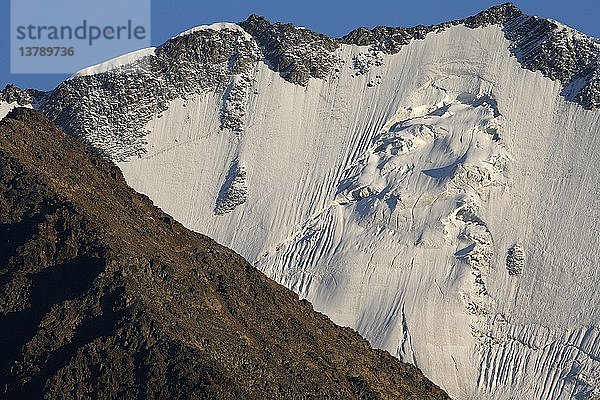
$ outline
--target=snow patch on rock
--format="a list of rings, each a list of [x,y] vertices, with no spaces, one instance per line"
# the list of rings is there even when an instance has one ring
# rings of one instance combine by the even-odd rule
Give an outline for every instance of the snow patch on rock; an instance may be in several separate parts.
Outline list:
[[[362,75],[366,74],[370,71],[372,67],[379,67],[383,65],[383,53],[379,51],[374,50],[370,50],[365,53],[359,53],[354,56],[352,60],[352,68],[356,71],[356,75]]]
[[[4,102],[0,102],[0,119],[3,119],[13,108],[21,106],[16,102],[12,102],[10,103]]]

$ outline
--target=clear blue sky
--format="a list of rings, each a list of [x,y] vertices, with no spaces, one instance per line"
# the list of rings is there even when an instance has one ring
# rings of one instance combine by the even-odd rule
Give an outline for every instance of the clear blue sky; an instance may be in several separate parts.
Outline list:
[[[242,21],[253,12],[262,15],[273,21],[291,22],[331,36],[341,36],[356,27],[363,26],[372,27],[378,25],[401,26],[413,26],[419,24],[433,24],[472,15],[493,5],[505,3],[502,1],[480,0],[318,0],[291,1],[287,0],[265,0],[259,1],[237,0],[152,0],[152,45],[159,45],[172,36],[193,26],[222,21],[233,22]],[[555,19],[595,37],[600,37],[600,0],[518,0],[513,2],[526,13]],[[7,83],[14,83],[21,87],[32,87],[44,90],[51,89],[66,77],[65,75],[11,75],[9,59],[9,0],[0,0],[0,84],[3,88]]]

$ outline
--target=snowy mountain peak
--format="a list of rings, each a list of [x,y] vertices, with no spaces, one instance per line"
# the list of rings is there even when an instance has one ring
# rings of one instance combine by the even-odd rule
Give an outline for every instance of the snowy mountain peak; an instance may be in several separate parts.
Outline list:
[[[247,33],[230,23],[192,29],[185,34],[176,36],[150,52],[138,52],[84,71],[63,82],[44,99],[40,109],[67,132],[93,145],[105,154],[115,160],[124,160],[133,156],[139,156],[145,152],[146,123],[166,110],[170,101],[209,91],[223,92],[223,115],[235,117],[235,101],[227,101],[242,96],[240,87],[246,83],[245,77],[262,57],[255,43]],[[234,121],[224,121],[223,125],[238,131]]]

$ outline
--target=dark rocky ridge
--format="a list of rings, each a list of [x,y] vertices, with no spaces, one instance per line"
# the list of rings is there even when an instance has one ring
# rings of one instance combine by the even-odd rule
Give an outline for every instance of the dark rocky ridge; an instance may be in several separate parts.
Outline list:
[[[384,351],[374,350],[352,329],[338,327],[288,290],[265,277],[236,254],[206,237],[187,230],[126,185],[118,168],[60,131],[37,111],[17,107],[0,124],[0,348],[0,396],[4,398],[92,398],[97,399],[180,398],[425,399],[446,399],[446,395],[412,366],[404,364]]]
[[[430,26],[420,25],[411,28],[379,26],[372,29],[363,27],[354,30],[340,39],[341,43],[363,46],[371,46],[374,50],[383,52],[389,54],[394,54],[400,51],[401,48],[414,40],[421,40],[425,38],[427,34],[434,32],[440,32],[453,26],[462,25],[473,29],[493,25],[501,25],[514,18],[523,15],[520,9],[519,9],[511,3],[507,3],[502,5],[493,7],[474,16]]]
[[[255,44],[245,39],[243,33],[229,30],[203,30],[190,34],[174,37],[156,49],[155,54],[136,61],[122,68],[100,74],[80,76],[64,81],[41,103],[40,110],[66,132],[97,148],[108,157],[118,161],[143,154],[146,132],[143,127],[152,117],[165,111],[170,101],[179,97],[183,98],[205,91],[224,92],[233,75],[248,72],[260,58]]]
[[[553,21],[541,18],[529,16],[523,14],[506,22],[503,28],[506,37],[511,43],[510,51],[524,68],[534,71],[538,71],[550,79],[560,81],[563,85],[562,95],[568,100],[579,104],[588,109],[600,108],[600,41],[560,25]]]
[[[378,26],[372,29],[363,27],[356,29],[343,37],[336,39],[288,24],[272,24],[263,17],[252,15],[240,25],[254,37],[263,49],[264,55],[274,70],[279,71],[284,79],[305,86],[310,78],[325,79],[336,65],[334,51],[342,44],[369,46],[371,51],[395,54],[412,41],[424,39],[429,33],[441,32],[453,26],[462,25],[472,29],[495,25],[501,25],[507,39],[511,44],[510,50],[522,66],[532,71],[539,71],[548,78],[561,81],[565,88],[563,95],[570,101],[576,102],[588,109],[600,108],[600,45],[597,40],[577,32],[573,35],[565,28],[550,20],[526,15],[512,3],[506,3],[481,12],[474,16],[430,26],[420,25],[411,28]]]
[[[12,103],[14,102],[21,106],[31,105],[37,101],[35,100],[39,100],[44,99],[45,93],[34,89],[26,89],[24,90],[12,84],[8,84],[0,93],[0,101],[8,103]]]
[[[545,76],[553,80],[558,80],[564,85],[563,95],[568,100],[578,103],[588,110],[600,107],[600,43],[595,39],[561,26],[554,21],[525,14],[511,2],[491,8],[471,17],[431,26],[420,25],[410,28],[380,26],[373,29],[359,28],[340,39],[342,43],[369,46],[372,50],[393,54],[412,41],[424,39],[426,35],[432,32],[440,32],[453,26],[462,25],[472,29],[493,25],[501,25],[506,38],[511,44],[509,49],[524,69],[541,72]]]
[[[333,53],[339,46],[338,41],[323,34],[318,34],[307,29],[295,27],[291,24],[271,23],[263,17],[256,15],[252,15],[239,25],[252,35],[262,50],[264,58],[272,69],[277,72],[285,79],[293,83],[306,86],[311,78],[326,79],[330,72],[334,68],[336,59]]]
[[[243,131],[245,101],[252,86],[252,72],[261,59],[285,79],[297,85],[307,85],[311,79],[334,79],[342,66],[336,51],[343,44],[367,46],[372,55],[396,53],[413,40],[421,40],[431,33],[440,32],[453,26],[462,25],[474,29],[491,25],[500,25],[510,44],[509,50],[523,67],[562,82],[564,97],[589,109],[600,108],[600,44],[597,40],[562,27],[553,21],[526,15],[510,2],[489,9],[471,17],[431,26],[358,28],[338,40],[291,24],[271,23],[263,17],[253,15],[239,25],[255,40],[247,40],[243,32],[232,30],[200,30],[173,38],[157,48],[155,54],[110,71],[89,76],[80,76],[67,80],[49,93],[29,91],[20,96],[13,86],[2,92],[1,98],[18,98],[21,105],[27,96],[37,103],[40,110],[65,131],[96,148],[113,161],[122,161],[145,154],[145,123],[166,110],[171,100],[211,91],[221,96],[221,129],[238,134]],[[362,66],[354,65],[359,74]]]

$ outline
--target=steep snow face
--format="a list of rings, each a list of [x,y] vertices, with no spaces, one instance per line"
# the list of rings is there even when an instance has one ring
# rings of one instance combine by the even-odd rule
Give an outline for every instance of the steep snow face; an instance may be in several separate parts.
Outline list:
[[[599,115],[562,100],[560,84],[521,68],[507,51],[508,45],[498,27],[471,30],[459,26],[410,44],[393,56],[374,53],[363,47],[343,46],[338,52],[341,70],[326,80],[311,80],[306,88],[286,82],[260,62],[240,87],[240,95],[225,100],[214,91],[171,102],[164,114],[148,123],[148,154],[120,165],[129,183],[190,228],[204,233],[239,251],[267,274],[307,298],[338,323],[354,327],[376,345],[416,365],[457,398],[567,398],[588,396],[598,390],[600,362],[598,274],[598,138]],[[236,121],[237,130],[223,125],[223,109],[233,110],[225,121]]]
[[[239,93],[229,97],[210,91],[172,101],[165,112],[148,123],[147,154],[120,164],[128,182],[185,225],[235,249],[271,277],[299,293],[339,324],[354,327],[375,345],[413,363],[456,398],[588,399],[600,389],[599,234],[599,171],[600,113],[563,100],[561,83],[521,68],[508,50],[509,44],[498,26],[475,29],[456,26],[407,45],[392,56],[365,47],[342,45],[335,53],[339,64],[325,80],[311,79],[305,88],[286,81],[260,61],[239,84],[230,83]]]

